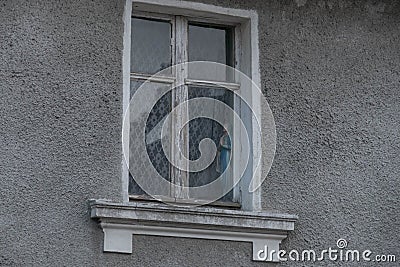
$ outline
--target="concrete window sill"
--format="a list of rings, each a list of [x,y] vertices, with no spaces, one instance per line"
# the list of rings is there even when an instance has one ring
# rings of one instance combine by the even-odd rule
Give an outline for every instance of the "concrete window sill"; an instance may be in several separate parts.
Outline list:
[[[91,218],[98,220],[104,232],[104,252],[132,253],[132,236],[135,234],[210,239],[253,242],[253,260],[262,260],[259,251],[265,249],[278,251],[280,242],[287,236],[288,232],[294,230],[294,226],[297,216],[270,212],[255,212],[225,209],[210,207],[180,207],[156,203],[133,202],[123,203],[115,203],[103,200],[90,200]],[[268,257],[267,261],[279,261],[275,253],[273,258]]]

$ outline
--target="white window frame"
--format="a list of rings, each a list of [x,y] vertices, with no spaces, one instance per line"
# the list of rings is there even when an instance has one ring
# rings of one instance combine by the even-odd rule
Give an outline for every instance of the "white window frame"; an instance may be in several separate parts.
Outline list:
[[[171,65],[188,62],[188,27],[192,22],[213,26],[232,28],[234,31],[232,43],[234,43],[232,54],[234,62],[234,67],[238,69],[240,54],[240,50],[236,48],[241,46],[240,30],[236,24],[228,23],[221,25],[220,22],[210,21],[203,18],[197,18],[187,17],[180,15],[176,16],[171,14],[159,14],[152,12],[146,12],[133,10],[132,17],[137,18],[162,20],[171,24],[172,33],[171,42]],[[162,84],[167,84],[175,88],[174,84],[185,84],[173,91],[172,97],[173,99],[172,103],[175,103],[177,99],[186,100],[190,86],[212,88],[226,88],[230,90],[239,90],[241,85],[233,80],[231,82],[223,81],[215,81],[204,79],[193,79],[188,76],[188,70],[185,69],[179,72],[173,72],[168,76],[159,76],[151,74],[145,74],[130,71],[130,81],[150,81]],[[190,203],[199,204],[206,201],[202,199],[196,199],[190,195],[190,190],[186,191],[172,192],[167,196],[151,196],[164,202],[184,203],[186,204]],[[240,193],[240,185],[233,187],[233,202],[228,202],[216,201],[211,204],[215,206],[241,207],[240,202],[241,198]],[[189,184],[189,174],[183,172],[175,173],[171,172],[171,179],[172,183],[177,183],[182,179],[184,184]],[[140,195],[129,195],[129,200],[152,200],[152,198]],[[240,160],[240,147],[233,145],[234,149],[237,148],[232,157],[234,162]],[[233,133],[240,133],[239,126],[233,123]],[[239,114],[237,99],[235,97],[233,105]],[[238,177],[236,169],[231,167],[234,177]],[[177,132],[171,136],[177,139],[181,134]],[[240,134],[234,141],[238,142],[241,137]],[[184,110],[182,115],[176,117],[185,118]],[[175,121],[174,125],[179,125],[180,121]],[[188,144],[186,144],[186,150],[188,150]],[[179,153],[172,153],[173,156]],[[182,67],[186,68],[188,66],[184,65]],[[185,143],[184,139],[181,143]],[[130,97],[125,95],[124,97]]]
[[[181,16],[185,18],[176,21],[180,24],[186,17],[193,21],[230,26],[234,26],[234,44],[235,68],[242,72],[252,79],[255,85],[259,88],[260,84],[258,41],[258,17],[256,13],[252,11],[222,8],[213,6],[212,12],[209,8],[209,5],[187,2],[168,1],[156,0],[139,0],[133,2],[131,16],[136,16],[160,19],[169,19],[173,16]],[[253,192],[249,192],[249,183],[252,178],[257,181],[261,179],[261,168],[257,168],[251,177],[243,177],[234,189],[234,199],[239,203],[241,210],[256,211],[261,211],[261,187]],[[123,54],[124,64],[123,76],[124,82],[124,110],[129,109],[130,91],[130,81],[132,77],[130,72],[131,34],[131,28],[130,17],[125,15],[125,25],[124,48]],[[129,201],[130,197],[128,192],[129,180],[129,168],[123,159],[123,169],[122,180],[123,188],[123,201]],[[251,105],[252,109],[256,114],[255,117],[261,118],[260,98],[252,97],[252,92],[241,92],[242,95],[249,94],[247,99],[252,99]],[[253,130],[253,155],[261,155],[261,143],[256,134],[258,130]],[[187,44],[187,40],[181,37],[187,37],[187,33],[181,34],[177,33],[172,36],[174,42],[182,42],[181,48]],[[246,138],[234,127],[233,144],[240,144]],[[208,85],[223,86],[234,89],[240,89],[239,85],[235,83],[224,83],[213,82]],[[239,145],[234,145],[232,154],[233,158],[233,162],[239,161],[241,154]],[[186,84],[200,85],[207,81],[186,79]],[[233,174],[238,172],[239,164],[233,164]],[[178,64],[184,62],[175,62],[175,56],[172,52],[172,64]],[[149,78],[151,75],[147,76],[134,75],[134,78]],[[129,140],[124,140],[125,149],[129,148]],[[158,79],[153,79],[154,82],[163,82],[163,76]],[[256,127],[257,122],[252,122],[252,127]],[[129,128],[127,132],[125,136],[129,136]],[[178,30],[184,27],[177,27]],[[227,203],[228,206],[233,203]]]
[[[104,252],[132,253],[132,237],[136,234],[182,237],[251,242],[253,246],[253,260],[278,262],[277,252],[271,257],[264,258],[259,252],[265,249],[278,251],[280,242],[286,238],[289,232],[294,230],[294,224],[297,219],[296,215],[269,212],[261,211],[261,188],[252,193],[246,193],[249,187],[250,179],[242,179],[240,185],[242,189],[241,210],[224,209],[213,207],[180,207],[151,202],[130,202],[128,190],[129,178],[129,168],[123,158],[122,163],[123,172],[120,201],[102,200],[90,200],[91,217],[99,221],[104,233]],[[136,10],[166,14],[180,15],[190,17],[195,17],[220,24],[232,23],[236,25],[238,32],[234,36],[240,36],[240,41],[236,48],[239,53],[239,70],[251,78],[255,85],[259,87],[260,82],[258,42],[258,17],[256,12],[249,10],[241,10],[185,1],[167,0],[126,0],[124,15],[124,42],[122,63],[123,67],[123,89],[124,93],[123,106],[124,111],[128,109],[130,97],[130,61],[132,4]],[[251,107],[255,113],[261,114],[260,101],[250,90],[248,93],[252,100]],[[257,140],[257,136],[253,133],[253,154],[261,153],[261,140]],[[128,145],[129,133],[124,131],[122,143]],[[261,178],[260,167],[257,173],[253,173],[256,180]],[[234,142],[240,142],[240,139],[235,141],[239,137],[235,134]],[[257,124],[252,122],[253,128]]]

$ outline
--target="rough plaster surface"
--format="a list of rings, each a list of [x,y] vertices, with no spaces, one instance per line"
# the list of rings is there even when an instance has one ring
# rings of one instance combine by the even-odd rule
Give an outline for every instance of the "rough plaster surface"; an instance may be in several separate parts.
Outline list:
[[[251,261],[251,244],[247,243],[138,236],[134,238],[134,252],[131,256],[102,252],[102,232],[97,223],[89,219],[87,198],[106,198],[116,200],[120,199],[121,150],[120,135],[122,108],[121,58],[123,1],[4,1],[0,3],[0,111],[0,232],[0,266],[276,266]],[[351,249],[369,249],[376,253],[400,254],[399,195],[400,107],[400,6],[397,1],[216,1],[201,1],[223,6],[258,10],[260,18],[260,48],[262,83],[276,120],[278,139],[277,154],[271,172],[263,186],[263,208],[298,214],[300,218],[295,230],[283,244],[284,249],[324,249],[335,246],[337,238],[346,238]],[[359,266],[354,264],[324,262],[321,266]],[[315,266],[315,264],[290,262],[282,265],[293,266]]]

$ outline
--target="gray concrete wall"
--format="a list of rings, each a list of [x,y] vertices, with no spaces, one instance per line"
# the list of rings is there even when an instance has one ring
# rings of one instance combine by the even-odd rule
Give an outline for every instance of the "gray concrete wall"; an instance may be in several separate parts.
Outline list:
[[[119,199],[121,167],[121,142],[122,90],[121,65],[123,1],[106,0],[56,1],[4,1],[0,2],[0,221],[0,266],[267,266],[275,264],[251,263],[251,244],[245,243],[138,236],[134,238],[134,253],[130,255],[102,253],[102,232],[96,222],[90,220],[86,201],[90,198]],[[210,1],[203,2],[224,6],[258,10],[260,18],[260,45],[262,84],[276,120],[278,137],[277,153],[273,167],[264,185],[263,204],[264,208],[298,214],[300,218],[296,229],[283,244],[284,249],[323,249],[334,247],[338,238],[346,238],[351,249],[369,249],[376,253],[400,255],[399,199],[400,105],[400,7],[398,1]],[[354,264],[324,262],[321,266],[359,266]],[[282,266],[315,266],[311,263],[291,263]]]

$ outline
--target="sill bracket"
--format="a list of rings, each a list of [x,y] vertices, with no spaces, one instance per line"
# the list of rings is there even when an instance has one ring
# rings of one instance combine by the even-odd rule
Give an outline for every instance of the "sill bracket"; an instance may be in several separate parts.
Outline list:
[[[294,230],[294,226],[297,216],[270,212],[255,212],[235,210],[229,210],[211,207],[202,207],[174,206],[157,203],[132,202],[126,203],[115,203],[103,200],[90,200],[91,218],[99,220],[104,233],[104,252],[132,253],[132,238],[133,234],[207,239],[252,242],[253,246],[253,260],[279,262],[277,255],[279,249],[279,245],[283,239],[287,237],[288,232]],[[275,250],[274,254],[270,257],[271,250]]]

